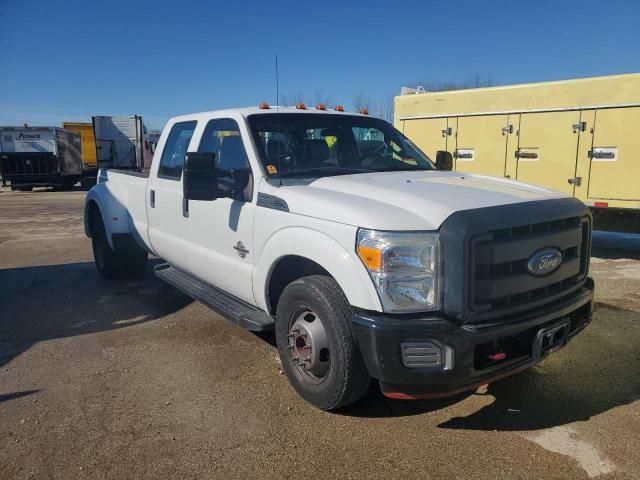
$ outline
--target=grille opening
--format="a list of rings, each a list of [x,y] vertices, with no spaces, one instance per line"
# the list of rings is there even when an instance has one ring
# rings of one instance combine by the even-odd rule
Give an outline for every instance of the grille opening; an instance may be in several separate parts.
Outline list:
[[[532,358],[533,342],[537,333],[541,327],[537,326],[520,333],[477,345],[474,350],[474,369],[481,370],[490,367],[500,363],[513,361],[517,359],[523,359]],[[495,361],[488,357],[495,352],[504,352],[507,356],[502,360]]]
[[[477,311],[492,311],[520,307],[529,303],[542,302],[549,297],[559,295],[577,286],[586,276],[588,265],[590,221],[587,217],[570,217],[568,218],[496,230],[489,233],[475,243],[476,255],[480,253],[479,247],[489,256],[484,258],[476,258],[470,305]],[[528,261],[531,255],[537,250],[565,243],[561,249],[563,261],[558,270],[546,276],[529,278]],[[511,241],[516,252],[523,257],[500,263],[487,263],[487,258],[510,258],[503,252],[511,247]],[[487,287],[493,281],[500,281],[504,286],[505,294],[500,295],[500,287]],[[510,278],[519,286],[514,288],[514,283],[509,283]],[[527,283],[531,285],[530,289],[526,288]]]

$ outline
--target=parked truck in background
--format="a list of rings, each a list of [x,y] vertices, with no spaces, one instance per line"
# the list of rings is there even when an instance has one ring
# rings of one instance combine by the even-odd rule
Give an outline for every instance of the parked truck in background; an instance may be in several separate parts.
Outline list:
[[[534,365],[582,331],[591,319],[594,285],[589,274],[592,217],[586,205],[569,195],[506,179],[450,172],[453,158],[444,151],[437,154],[435,164],[389,123],[363,115],[323,109],[279,108],[276,112],[264,103],[258,108],[234,109],[171,118],[162,133],[150,171],[145,174],[115,169],[100,169],[97,185],[88,192],[85,205],[85,231],[91,237],[97,271],[109,278],[143,271],[149,251],[165,261],[154,269],[157,276],[251,331],[274,330],[283,370],[298,393],[318,408],[330,410],[355,402],[365,394],[372,378],[378,380],[385,396],[402,399],[438,397],[472,389]]]
[[[142,171],[149,168],[152,157],[152,145],[145,138],[147,133],[141,116],[136,115],[128,116],[96,116],[92,117],[93,128],[96,146],[98,167]]]
[[[96,146],[94,133],[92,123],[74,122],[63,122],[63,128],[80,133],[81,138],[82,148],[83,174],[81,182],[84,189],[88,187],[95,185],[98,171],[97,165]]]
[[[81,136],[77,132],[55,127],[0,127],[0,172],[4,182],[9,180],[12,190],[30,190],[37,186],[50,186],[70,190],[82,178],[83,170],[81,147]]]
[[[394,124],[430,156],[439,150],[452,152],[456,171],[484,174],[546,186],[582,200],[593,209],[595,228],[640,232],[640,136],[637,131],[640,124],[640,73],[561,81],[442,92],[411,93],[395,97]]]

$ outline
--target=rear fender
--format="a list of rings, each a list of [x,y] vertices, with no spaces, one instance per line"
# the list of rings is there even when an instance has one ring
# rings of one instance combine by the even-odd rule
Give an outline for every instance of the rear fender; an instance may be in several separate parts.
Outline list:
[[[102,183],[96,185],[90,189],[86,196],[84,214],[84,222],[85,234],[91,238],[90,217],[90,211],[92,204],[95,204],[102,218],[108,242],[111,248],[114,248],[113,237],[114,234],[131,234],[141,246],[144,245],[137,237],[132,226],[132,219],[125,207],[117,199],[112,193],[106,183]]]

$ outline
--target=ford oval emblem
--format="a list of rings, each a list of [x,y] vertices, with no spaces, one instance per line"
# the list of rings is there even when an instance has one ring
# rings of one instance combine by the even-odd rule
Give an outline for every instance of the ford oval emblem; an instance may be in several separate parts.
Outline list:
[[[562,252],[556,248],[547,248],[537,252],[530,257],[527,264],[527,268],[529,273],[534,276],[542,276],[550,274],[559,268],[562,262]]]

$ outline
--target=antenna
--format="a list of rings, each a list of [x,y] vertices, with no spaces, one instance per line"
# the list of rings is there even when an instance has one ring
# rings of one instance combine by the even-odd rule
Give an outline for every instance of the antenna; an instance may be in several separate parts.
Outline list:
[[[279,82],[278,59],[278,55],[276,52],[275,59],[275,65],[276,87],[276,100],[275,104],[276,110],[276,133],[278,137],[280,132],[279,125]],[[280,175],[281,163],[282,152],[280,152],[278,147],[278,160],[277,171],[279,182],[279,186],[282,186],[282,180]],[[276,141],[281,142],[277,137]],[[279,146],[279,143],[275,144]]]

